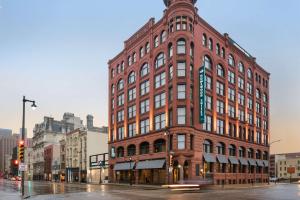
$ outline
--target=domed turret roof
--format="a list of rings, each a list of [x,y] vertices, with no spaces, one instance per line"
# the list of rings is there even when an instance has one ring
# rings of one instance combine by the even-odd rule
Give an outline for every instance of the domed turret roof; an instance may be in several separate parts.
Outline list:
[[[168,7],[169,5],[169,1],[171,0],[163,0],[165,5]],[[192,0],[192,3],[195,4],[196,4],[197,0]]]

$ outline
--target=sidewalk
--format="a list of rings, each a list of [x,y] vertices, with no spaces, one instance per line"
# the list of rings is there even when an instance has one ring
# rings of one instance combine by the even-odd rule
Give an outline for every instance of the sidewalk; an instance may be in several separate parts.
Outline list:
[[[249,189],[254,188],[252,189],[261,188],[265,188],[272,187],[276,184],[257,183],[253,185],[251,184],[246,184],[224,185],[215,185],[205,186],[201,187],[201,189],[206,190],[226,190],[245,189]]]

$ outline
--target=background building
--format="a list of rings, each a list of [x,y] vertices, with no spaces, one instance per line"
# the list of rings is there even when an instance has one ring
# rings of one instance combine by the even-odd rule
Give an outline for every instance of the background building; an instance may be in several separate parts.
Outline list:
[[[132,182],[144,184],[187,183],[200,182],[209,178],[216,184],[232,184],[241,183],[264,182],[268,181],[268,165],[270,132],[269,131],[269,82],[270,74],[261,67],[251,55],[226,34],[222,35],[199,16],[195,7],[196,0],[164,0],[166,7],[163,18],[156,22],[153,18],[127,40],[123,51],[109,61],[109,117],[110,177],[113,182]]]
[[[44,122],[35,125],[34,131],[33,142],[33,173],[34,171],[33,178],[35,180],[44,180],[45,176],[44,171],[45,168],[44,163],[45,162],[44,157],[44,148],[49,145],[54,144],[59,144],[59,141],[63,139],[64,135],[65,134],[75,129],[83,127],[82,122],[79,117],[74,116],[74,114],[70,113],[64,113],[62,121],[57,121],[50,117],[44,117]]]
[[[6,129],[0,128],[0,138],[4,136],[11,136],[12,134],[12,130],[8,129]]]
[[[300,180],[300,154],[299,152],[297,153],[293,153],[281,154],[271,155],[270,158],[270,176],[272,177],[276,177],[280,180],[288,179],[292,178],[292,180]],[[288,171],[288,168],[291,167],[295,168],[295,173],[293,173],[291,177]]]
[[[89,160],[90,156],[98,154],[103,154],[108,152],[108,147],[107,142],[108,138],[107,127],[101,127],[101,128],[93,126],[93,118],[90,114],[87,118],[87,127],[85,128],[77,129],[73,131],[66,134],[66,140],[65,144],[66,154],[66,182],[90,182],[91,179],[89,166],[91,165]]]
[[[9,134],[11,133],[10,131],[7,135],[6,133],[5,136],[0,137],[0,172],[6,173],[5,172],[5,155],[7,155],[11,156],[13,152],[13,148],[17,146],[19,138],[19,135],[17,134],[12,134],[14,135]]]

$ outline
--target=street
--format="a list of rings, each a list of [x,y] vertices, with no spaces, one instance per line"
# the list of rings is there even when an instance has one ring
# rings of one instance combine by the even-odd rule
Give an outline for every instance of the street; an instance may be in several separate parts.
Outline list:
[[[130,200],[141,200],[139,199],[148,200],[182,200],[187,199],[191,200],[202,199],[219,199],[223,200],[230,199],[259,200],[273,199],[276,200],[295,200],[300,199],[300,185],[296,184],[281,184],[258,188],[253,188],[217,190],[178,191],[164,189],[146,188],[140,188],[125,186],[103,185],[102,186],[96,185],[51,183],[47,182],[26,182],[26,196],[30,196],[29,199],[38,200],[58,199],[91,200],[97,199],[102,200],[119,200],[123,199]],[[13,200],[20,199],[20,183],[18,182],[4,180],[0,180],[0,200]]]

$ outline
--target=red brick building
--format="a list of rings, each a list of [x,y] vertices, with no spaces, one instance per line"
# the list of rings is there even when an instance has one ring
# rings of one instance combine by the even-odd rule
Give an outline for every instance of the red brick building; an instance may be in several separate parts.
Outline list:
[[[255,59],[226,34],[220,34],[197,14],[196,0],[164,0],[166,7],[163,18],[156,23],[153,18],[125,42],[124,50],[109,62],[109,122],[110,132],[109,136],[110,158],[110,182],[129,182],[140,184],[195,183],[205,180],[211,180],[216,184],[230,184],[260,182],[266,182],[268,178],[269,136],[269,73],[256,63]],[[205,68],[205,84],[200,82],[200,70]],[[201,90],[205,96],[204,107],[200,107],[200,96]],[[201,113],[204,119],[200,120]]]

